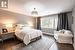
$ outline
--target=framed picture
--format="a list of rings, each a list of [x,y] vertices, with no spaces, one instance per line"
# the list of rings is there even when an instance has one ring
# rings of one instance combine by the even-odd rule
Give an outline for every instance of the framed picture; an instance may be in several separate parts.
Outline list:
[[[2,33],[7,33],[9,31],[5,28],[3,28],[2,31]]]

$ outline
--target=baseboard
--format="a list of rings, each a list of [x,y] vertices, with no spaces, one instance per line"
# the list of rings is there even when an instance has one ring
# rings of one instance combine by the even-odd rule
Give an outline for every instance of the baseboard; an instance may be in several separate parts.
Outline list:
[[[53,35],[55,34],[49,33],[43,32],[45,33],[42,34],[47,35],[55,36]]]

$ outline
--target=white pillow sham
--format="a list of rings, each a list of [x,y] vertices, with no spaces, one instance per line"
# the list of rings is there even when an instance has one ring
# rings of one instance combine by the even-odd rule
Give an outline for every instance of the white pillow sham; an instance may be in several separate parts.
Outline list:
[[[23,24],[17,24],[16,29],[20,30],[25,29],[32,29],[30,27],[26,26],[25,27],[26,23],[25,25]]]

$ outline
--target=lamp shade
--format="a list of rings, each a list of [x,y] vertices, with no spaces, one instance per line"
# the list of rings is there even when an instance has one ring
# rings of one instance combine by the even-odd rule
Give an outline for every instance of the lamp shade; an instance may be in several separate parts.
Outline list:
[[[6,27],[13,27],[12,24],[6,24]]]

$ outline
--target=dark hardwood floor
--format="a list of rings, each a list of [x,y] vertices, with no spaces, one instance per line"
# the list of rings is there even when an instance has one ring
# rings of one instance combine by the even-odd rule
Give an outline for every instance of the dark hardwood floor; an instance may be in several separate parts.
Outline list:
[[[0,50],[13,50],[11,48],[16,45],[20,43],[22,43],[22,42],[16,39],[14,40],[15,39],[10,39],[5,41],[3,42],[4,43],[0,42]],[[61,44],[57,43],[58,49],[61,50],[74,50],[72,45],[70,44]],[[46,34],[46,36],[47,36],[47,35]],[[49,36],[48,35],[48,37],[49,37]]]
[[[59,50],[74,50],[73,45],[71,44],[61,44],[57,43]]]
[[[10,40],[6,40],[2,42],[4,43],[0,42],[0,50],[11,50],[11,47],[16,45],[22,42],[17,39],[13,40],[15,39],[8,39]]]

